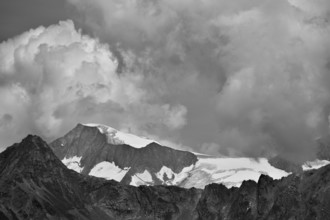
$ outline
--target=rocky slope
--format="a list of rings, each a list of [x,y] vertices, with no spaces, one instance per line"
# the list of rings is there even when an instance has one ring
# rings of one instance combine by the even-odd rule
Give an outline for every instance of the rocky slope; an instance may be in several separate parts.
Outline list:
[[[330,165],[326,166],[319,169],[305,172],[298,175],[291,175],[280,180],[274,180],[268,176],[262,175],[257,183],[253,181],[244,181],[240,188],[233,187],[229,189],[220,184],[210,184],[203,190],[193,189],[185,189],[173,186],[144,186],[136,187],[89,176],[85,176],[66,168],[54,154],[45,142],[36,136],[28,136],[19,144],[13,145],[0,154],[0,219],[136,219],[161,219],[206,220],[225,219],[229,220],[246,219],[330,219]]]

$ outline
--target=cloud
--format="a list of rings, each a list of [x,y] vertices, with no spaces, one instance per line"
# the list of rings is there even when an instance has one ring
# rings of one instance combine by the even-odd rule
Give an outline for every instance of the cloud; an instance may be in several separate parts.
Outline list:
[[[129,128],[137,130],[151,124],[156,128],[162,129],[166,128],[175,130],[185,125],[186,108],[179,103],[171,104],[164,102],[160,102],[143,87],[144,75],[127,73],[117,74],[118,61],[110,51],[109,46],[76,30],[72,21],[68,20],[52,26],[33,29],[0,44],[0,134],[1,146],[5,147],[22,138],[29,133],[35,133],[43,136],[48,140],[58,137],[74,127],[77,123],[92,122],[108,124],[118,128]]]
[[[7,126],[9,126],[13,119],[13,117],[9,114],[7,113],[3,115],[0,119],[0,127]]]
[[[94,0],[66,0],[76,9],[73,20],[86,34],[76,30],[72,22],[68,21],[46,28],[42,27],[29,31],[0,44],[0,118],[8,113],[13,117],[6,125],[9,129],[0,126],[0,138],[9,142],[30,132],[40,134],[49,139],[59,136],[79,122],[99,122],[148,136],[159,137],[167,143],[175,143],[179,146],[188,146],[196,151],[233,156],[270,156],[279,154],[291,160],[300,161],[313,158],[315,152],[314,139],[329,132],[330,92],[330,43],[328,39],[330,34],[330,6],[327,0],[278,0],[237,0],[233,1],[151,0]]]
[[[267,156],[278,154],[297,161],[313,157],[314,152],[313,143],[315,138],[328,132],[329,98],[329,77],[330,43],[328,39],[330,29],[329,16],[330,6],[327,0],[310,1],[306,0],[274,1],[269,0],[201,1],[185,0],[181,1],[167,0],[152,1],[148,0],[136,1],[97,0],[92,2],[85,0],[66,0],[77,9],[76,21],[89,33],[108,43],[122,55],[124,69],[138,70],[130,72],[143,76],[145,86],[159,102],[180,103],[186,107],[186,125],[176,132],[157,130],[162,135],[175,134],[176,140],[197,150],[215,153],[257,156]]]

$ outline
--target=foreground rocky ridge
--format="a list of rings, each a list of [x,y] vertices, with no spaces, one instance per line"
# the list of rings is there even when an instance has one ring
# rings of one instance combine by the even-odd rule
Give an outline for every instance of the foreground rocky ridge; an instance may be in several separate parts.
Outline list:
[[[113,219],[192,219],[194,214],[189,212],[196,206],[202,190],[191,189],[187,190],[176,187],[135,187],[121,184],[115,181],[107,181],[99,178],[81,175],[72,170],[66,168],[56,156],[45,142],[36,136],[27,136],[20,144],[16,144],[8,148],[0,154],[0,219]]]
[[[234,188],[228,189],[222,185],[216,184],[209,185],[203,190],[193,189],[185,189],[173,186],[145,186],[135,187],[80,174],[66,168],[54,154],[47,144],[37,136],[28,136],[19,144],[15,144],[0,154],[0,219],[185,219],[307,219],[330,219],[330,165],[322,168],[297,175],[291,175],[280,180],[273,180],[267,176],[262,175],[257,183],[250,181],[245,181],[240,188]]]

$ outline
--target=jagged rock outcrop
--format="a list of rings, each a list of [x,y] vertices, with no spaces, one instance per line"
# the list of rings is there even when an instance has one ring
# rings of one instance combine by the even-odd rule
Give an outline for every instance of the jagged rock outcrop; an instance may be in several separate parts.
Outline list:
[[[129,184],[133,175],[137,173],[141,173],[147,170],[151,175],[156,185],[159,180],[155,175],[163,166],[170,168],[173,172],[178,173],[184,168],[192,165],[196,163],[197,157],[190,152],[177,150],[154,143],[150,143],[146,147],[140,148],[135,148],[125,144],[113,144],[109,143],[108,138],[105,134],[101,133],[99,129],[95,127],[91,127],[78,124],[74,129],[64,136],[50,143],[50,146],[58,157],[61,159],[73,157],[81,157],[80,166],[83,167],[81,173],[87,175],[95,165],[103,161],[112,162],[121,169],[130,168],[129,170],[121,181],[122,183]]]
[[[244,181],[240,188],[227,188],[220,184],[209,184],[204,190],[194,189],[185,189],[173,186],[144,186],[136,187],[123,184],[77,173],[64,166],[45,142],[38,137],[30,135],[19,144],[15,144],[0,154],[0,219],[112,219],[157,219],[208,220],[225,219],[230,220],[245,219],[303,219],[307,220],[316,219],[322,220],[330,218],[330,165],[324,167],[299,174],[291,175],[280,180],[274,180],[268,176],[262,175],[257,183],[250,181]]]

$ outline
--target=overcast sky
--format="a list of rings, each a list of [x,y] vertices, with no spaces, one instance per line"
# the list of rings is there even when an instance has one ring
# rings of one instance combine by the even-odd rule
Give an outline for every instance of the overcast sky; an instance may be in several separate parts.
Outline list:
[[[31,0],[27,1],[19,0],[0,0],[0,41],[8,40],[7,39],[20,34],[32,28],[35,28],[41,25],[47,26],[53,24],[58,23],[59,20],[63,20],[68,19],[69,10],[68,9],[68,5],[65,5],[65,0]]]
[[[329,133],[330,90],[330,2],[326,0],[235,0],[231,1],[219,0],[202,1],[188,0],[94,0],[31,0],[27,1],[11,0],[0,0],[0,99],[0,144],[2,148],[20,140],[29,133],[37,134],[50,141],[66,133],[78,123],[103,123],[119,129],[150,137],[170,146],[214,155],[247,156],[270,156],[278,154],[293,160],[312,159],[315,154],[314,140]]]

